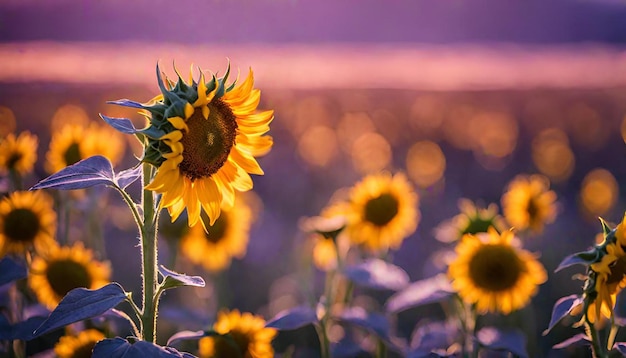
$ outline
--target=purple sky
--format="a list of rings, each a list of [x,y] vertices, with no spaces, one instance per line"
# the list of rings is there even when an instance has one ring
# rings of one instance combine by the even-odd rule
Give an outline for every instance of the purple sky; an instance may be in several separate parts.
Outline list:
[[[162,41],[187,43],[344,42],[416,42],[420,43],[507,42],[545,44],[554,43],[597,42],[626,44],[626,1],[616,0],[430,0],[378,0],[182,0],[176,1],[154,0],[108,0],[104,1],[88,0],[5,0],[0,3],[0,42],[37,40],[74,41],[117,41],[121,40]]]

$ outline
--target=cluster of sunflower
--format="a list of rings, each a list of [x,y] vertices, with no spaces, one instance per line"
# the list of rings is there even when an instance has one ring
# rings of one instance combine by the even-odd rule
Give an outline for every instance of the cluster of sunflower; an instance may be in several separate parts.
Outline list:
[[[344,334],[333,338],[334,325],[345,320],[345,312],[353,309],[352,297],[356,284],[371,288],[386,288],[399,291],[386,302],[387,315],[410,308],[456,296],[460,305],[451,319],[459,322],[445,324],[445,346],[427,348],[416,343],[408,352],[416,356],[435,354],[452,355],[479,349],[476,336],[482,327],[478,320],[482,315],[493,314],[510,315],[524,308],[537,292],[538,286],[547,280],[547,273],[535,255],[521,248],[521,242],[507,226],[529,235],[541,233],[545,224],[553,222],[556,216],[556,194],[550,190],[548,180],[540,175],[518,176],[512,180],[502,198],[504,217],[499,216],[497,204],[491,204],[486,208],[479,208],[471,200],[463,199],[459,202],[460,214],[436,227],[435,235],[441,242],[457,242],[455,251],[446,251],[444,262],[447,271],[444,275],[406,285],[397,283],[409,278],[403,276],[401,268],[392,265],[391,253],[400,248],[404,240],[415,232],[420,220],[419,197],[403,174],[380,173],[367,176],[348,190],[340,190],[318,217],[303,220],[302,229],[311,233],[313,262],[326,276],[326,287],[320,301],[315,322],[323,351],[327,345],[338,347],[346,338]],[[365,319],[359,322],[388,346],[394,348],[394,343],[385,339],[378,326],[368,326]],[[456,341],[459,331],[468,336]],[[386,276],[388,281],[398,281],[392,285],[380,278]],[[398,352],[407,353],[396,346]],[[283,314],[290,317],[289,311]]]
[[[80,287],[96,289],[108,283],[111,275],[111,270],[107,262],[96,260],[94,252],[85,246],[81,240],[61,243],[57,240],[58,216],[55,211],[55,204],[52,196],[40,191],[22,191],[23,179],[32,174],[37,160],[38,138],[29,132],[23,132],[16,136],[12,132],[0,140],[0,171],[7,182],[0,200],[0,260],[10,256],[28,268],[28,278],[11,287],[13,300],[7,308],[11,321],[17,324],[23,317],[23,309],[34,299],[49,310],[53,310],[67,293],[73,289]],[[47,154],[46,168],[51,172],[79,161],[90,155],[100,154],[109,155],[112,160],[120,160],[124,145],[117,145],[114,150],[109,150],[102,146],[95,145],[97,135],[107,131],[106,127],[93,126],[86,130],[70,125],[62,126],[53,136]],[[68,335],[63,337],[55,347],[56,354],[60,357],[73,357],[75,352],[82,349],[91,349],[96,341],[92,338],[104,336],[96,330],[77,332],[68,330]],[[18,356],[23,353],[18,350],[12,352]]]

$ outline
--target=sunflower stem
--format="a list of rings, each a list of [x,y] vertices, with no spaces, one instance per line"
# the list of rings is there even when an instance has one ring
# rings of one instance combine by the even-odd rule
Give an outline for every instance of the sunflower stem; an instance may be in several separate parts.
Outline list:
[[[143,339],[156,344],[156,324],[158,305],[158,297],[156,297],[156,287],[158,283],[157,270],[157,243],[155,217],[154,197],[152,192],[144,188],[142,204],[143,212],[143,225],[141,231],[142,276],[143,280],[142,330]],[[143,163],[143,186],[146,187],[152,178],[152,166],[147,163]]]
[[[591,340],[592,353],[594,358],[604,358],[609,357],[604,350],[602,344],[601,344],[599,335],[593,323],[589,319],[587,314],[585,314],[585,319],[586,333],[590,336]]]

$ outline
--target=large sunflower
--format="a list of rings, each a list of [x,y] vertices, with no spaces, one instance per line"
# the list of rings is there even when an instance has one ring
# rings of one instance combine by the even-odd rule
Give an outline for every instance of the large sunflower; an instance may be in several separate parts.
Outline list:
[[[533,175],[531,176],[518,176],[510,183],[507,191],[502,197],[502,203],[504,215],[507,221],[518,230],[524,230],[529,229],[535,232],[542,232],[544,224],[553,222],[556,217],[556,194],[549,190],[549,181],[546,177],[539,175]]]
[[[497,205],[492,203],[486,208],[479,208],[470,199],[460,199],[458,205],[460,213],[452,218],[441,223],[435,230],[435,236],[439,241],[446,242],[452,242],[457,241],[465,234],[475,234],[487,232],[489,227],[493,227],[499,232],[504,231],[504,220],[498,213],[498,209]]]
[[[56,245],[54,238],[56,227],[56,215],[53,209],[52,202],[44,192],[17,191],[11,194],[0,201],[0,257],[11,253],[22,254],[33,247],[37,253],[42,254],[48,251],[52,246]]]
[[[12,133],[3,139],[0,139],[0,170],[13,171],[21,175],[23,175],[32,171],[37,158],[37,152],[38,140],[36,136],[27,131],[20,133],[17,137]]]
[[[181,240],[181,253],[195,264],[202,264],[208,271],[217,272],[229,267],[232,257],[241,258],[245,255],[249,237],[249,232],[252,221],[252,212],[250,208],[240,196],[231,208],[223,209],[220,216],[212,225],[204,222],[206,216],[202,215],[199,223],[190,228],[188,233]]]
[[[93,349],[96,343],[106,338],[102,332],[94,329],[88,329],[84,331],[82,331],[77,335],[66,335],[60,338],[59,342],[55,345],[54,350],[55,353],[58,358],[87,358],[92,356]]]
[[[109,283],[111,271],[108,263],[101,262],[94,260],[92,251],[84,248],[82,242],[77,242],[72,246],[60,247],[56,246],[51,249],[47,255],[35,258],[30,266],[28,281],[30,287],[36,295],[39,301],[52,311],[67,293],[73,289],[81,287],[91,289],[97,289]]]
[[[167,79],[165,83],[157,66],[158,83],[162,93],[147,104],[141,105],[149,114],[150,126],[141,132],[146,135],[144,161],[155,165],[158,169],[152,181],[146,188],[162,194],[161,206],[167,208],[173,221],[187,208],[189,227],[198,223],[202,209],[206,212],[211,225],[218,219],[221,209],[231,207],[234,202],[235,190],[243,192],[251,189],[253,185],[250,174],[262,175],[263,171],[254,158],[268,153],[273,143],[272,138],[265,135],[273,118],[273,111],[256,112],[260,97],[260,91],[253,88],[253,75],[251,70],[245,81],[237,87],[226,84],[229,72],[222,78],[218,79],[214,76],[207,83],[202,71],[197,83],[192,77],[187,84],[179,75],[176,84]],[[125,101],[117,103],[128,105]]]
[[[322,216],[344,215],[347,219],[346,231],[349,236],[351,242],[362,245],[370,251],[375,252],[383,250],[399,248],[404,239],[416,230],[420,218],[420,214],[417,208],[418,202],[418,197],[403,174],[396,174],[392,176],[388,173],[369,175],[351,189],[348,203],[338,203],[325,210]]]
[[[547,278],[546,272],[540,262],[529,252],[514,246],[512,241],[515,235],[510,231],[506,231],[501,234],[491,227],[487,233],[479,236],[468,234],[464,236],[456,248],[457,258],[449,264],[448,274],[452,281],[452,285],[466,303],[475,304],[478,313],[497,312],[508,314],[525,306],[533,295],[537,292],[537,286],[545,282]]]
[[[626,246],[626,214],[623,220],[617,227],[615,231],[615,242],[609,242],[606,246],[606,252],[600,261],[590,265],[591,270],[596,273],[595,282],[595,288],[597,296],[594,302],[590,304],[587,313],[589,320],[593,323],[601,316],[609,318],[612,316],[617,294],[626,286],[626,253],[624,249]]]
[[[277,333],[275,329],[265,327],[265,320],[261,317],[245,312],[242,315],[237,309],[229,312],[223,311],[218,313],[218,317],[213,327],[216,332],[222,335],[228,335],[228,337],[204,337],[199,342],[199,356],[202,358],[229,358],[233,357],[252,358],[270,358],[274,356],[274,351],[271,344],[272,340]]]
[[[53,133],[48,151],[46,155],[46,170],[51,173],[56,172],[79,161],[95,155],[102,155],[106,157],[115,165],[122,157],[124,149],[124,143],[119,133],[110,130],[110,129],[93,124],[86,127],[75,124],[67,124],[58,131]]]

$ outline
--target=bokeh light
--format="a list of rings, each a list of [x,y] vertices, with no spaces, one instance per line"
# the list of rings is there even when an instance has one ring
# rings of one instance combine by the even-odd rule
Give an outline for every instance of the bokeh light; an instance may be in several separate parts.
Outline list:
[[[319,167],[324,167],[337,155],[338,147],[335,131],[327,126],[318,125],[311,128],[302,134],[298,143],[298,152],[301,158],[305,160],[309,164]]]
[[[71,124],[86,127],[90,120],[88,115],[85,109],[81,106],[74,104],[65,104],[58,108],[55,112],[51,120],[50,126],[51,132],[55,132],[60,130],[65,126]]]
[[[566,133],[557,128],[550,128],[544,130],[535,137],[532,142],[532,158],[535,165],[539,171],[550,178],[554,182],[561,182],[569,178],[573,171],[575,166],[575,157],[569,145],[569,141]]]
[[[342,116],[337,125],[337,134],[341,149],[346,153],[351,154],[353,151],[353,146],[355,142],[365,134],[368,133],[375,132],[376,130],[374,123],[368,114],[364,112],[348,112]]]
[[[392,154],[391,147],[388,141],[382,136],[376,133],[364,133],[353,143],[351,155],[354,167],[359,173],[364,174],[379,171],[388,166],[391,160]]]
[[[446,166],[446,159],[444,154],[439,145],[433,141],[420,141],[412,145],[408,151],[406,160],[407,172],[410,177],[419,187],[426,188],[438,182],[443,176]]]
[[[605,121],[603,121],[600,115],[595,109],[584,103],[576,103],[570,107],[567,113],[569,128],[574,141],[590,150],[596,150],[604,146],[607,139],[610,133]]]
[[[612,173],[605,169],[597,168],[588,173],[583,180],[580,195],[582,209],[590,215],[595,216],[606,214],[616,203],[619,193],[618,183]]]
[[[12,110],[5,106],[0,106],[0,137],[4,137],[11,133],[15,131],[16,127],[16,119],[14,114]]]

